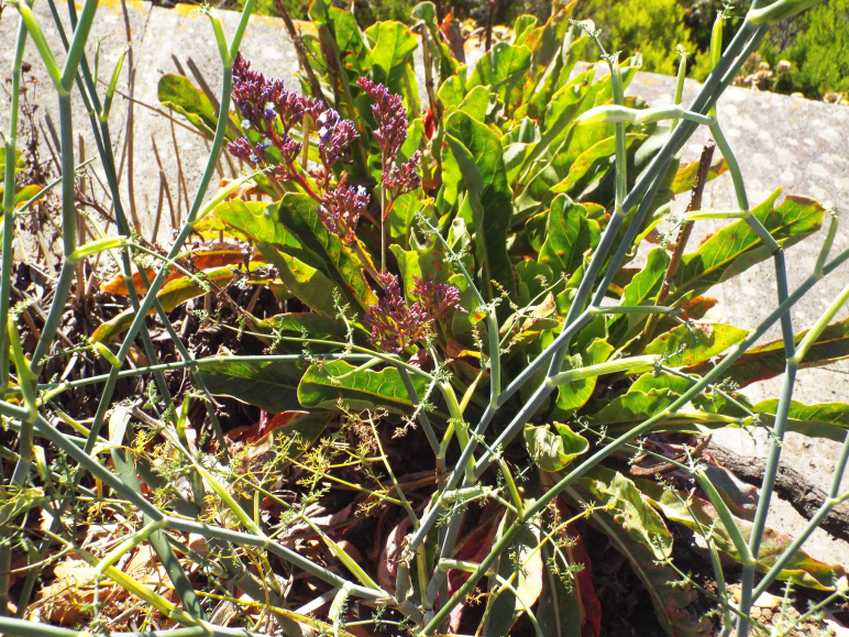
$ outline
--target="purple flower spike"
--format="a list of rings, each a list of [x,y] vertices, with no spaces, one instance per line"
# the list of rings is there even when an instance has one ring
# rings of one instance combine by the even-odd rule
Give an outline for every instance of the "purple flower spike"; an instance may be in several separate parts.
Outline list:
[[[361,186],[355,187],[348,187],[344,183],[338,185],[332,190],[327,191],[318,210],[318,214],[322,222],[328,230],[339,237],[344,243],[351,244],[356,240],[355,231],[358,220],[369,204],[370,197],[366,189]]]
[[[268,106],[275,88],[275,81],[267,78],[261,73],[251,70],[249,62],[239,54],[234,62],[232,98],[246,123],[253,127],[263,127],[265,121],[276,116],[276,112],[270,118]]]
[[[286,132],[280,139],[278,145],[286,163],[290,163],[295,160],[302,147],[301,143],[292,138]]]
[[[460,306],[460,291],[454,286],[449,284],[429,282],[417,277],[415,281],[414,294],[419,297],[421,303],[426,310],[429,316],[435,320],[440,320],[445,318],[451,310]]]
[[[304,112],[309,115],[316,121],[320,114],[328,108],[320,99],[311,97],[304,97]]]
[[[395,196],[414,190],[420,185],[420,178],[416,171],[421,155],[421,151],[416,151],[410,159],[399,166],[394,165],[388,170],[384,172],[383,179],[384,186],[389,190],[395,193]]]
[[[252,166],[255,166],[263,160],[265,156],[265,148],[262,144],[252,145],[246,137],[240,137],[235,140],[228,143],[227,147],[229,152],[234,156],[246,162]]]
[[[313,101],[294,92],[286,90],[282,81],[274,78],[267,78],[264,74],[251,70],[250,63],[239,54],[234,64],[232,97],[245,121],[264,133],[268,126],[274,126],[278,116],[285,132],[299,124],[308,108],[314,108]]]
[[[319,114],[316,120],[319,137],[319,153],[325,168],[335,164],[343,151],[352,141],[358,137],[358,133],[352,121],[341,118],[336,110],[328,108]]]
[[[422,303],[414,303],[411,307],[407,304],[401,292],[398,276],[388,273],[384,273],[380,276],[385,287],[378,303],[368,309],[365,321],[371,332],[371,340],[378,347],[385,351],[398,352],[404,351],[415,343],[424,339],[430,332],[431,319]]]
[[[372,100],[372,111],[378,124],[378,128],[374,135],[380,145],[385,162],[394,159],[407,136],[407,114],[400,96],[390,92],[386,86],[374,82],[366,77],[360,77],[357,83],[369,96]]]

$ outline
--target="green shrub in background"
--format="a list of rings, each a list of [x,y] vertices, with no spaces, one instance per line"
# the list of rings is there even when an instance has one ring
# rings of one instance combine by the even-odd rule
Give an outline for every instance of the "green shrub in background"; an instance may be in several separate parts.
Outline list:
[[[831,0],[827,3],[819,5],[791,26],[790,21],[777,25],[761,50],[764,58],[774,69],[781,59],[791,62],[791,68],[778,81],[776,89],[782,92],[801,92],[810,97],[821,97],[830,92],[849,92],[849,0]]]
[[[668,74],[675,73],[678,45],[682,46],[693,57],[689,71],[691,77],[703,80],[709,69],[707,54],[714,17],[721,8],[726,7],[729,15],[726,27],[726,40],[738,26],[743,10],[740,0],[578,0],[575,16],[593,20],[603,33],[603,40],[610,50],[621,50],[626,56],[638,51],[643,55],[644,70]],[[773,27],[759,54],[774,70],[782,59],[791,62],[791,69],[769,83],[769,89],[786,93],[801,92],[810,97],[819,98],[828,92],[849,92],[849,0],[832,0],[814,9],[799,20],[782,22]],[[412,0],[353,0],[354,12],[361,28],[382,20],[409,22],[410,11],[416,3]],[[550,16],[551,4],[548,0],[497,0],[494,9],[494,23],[511,25],[518,15],[525,13],[534,15],[542,22]],[[451,11],[459,18],[473,18],[481,24],[488,22],[490,7],[488,0],[445,0],[437,5],[439,16]],[[258,0],[256,13],[278,15],[280,2],[294,19],[305,19],[308,0]],[[241,9],[245,0],[224,0],[223,7]],[[337,6],[350,6],[351,2],[338,2]]]
[[[712,25],[716,12],[724,6],[729,16],[726,26],[726,39],[739,24],[744,8],[740,1],[723,2],[719,0],[627,0],[610,4],[603,0],[579,0],[578,13],[583,17],[593,19],[605,33],[610,47],[628,52],[642,51],[645,69],[665,73],[673,72],[676,46],[681,43],[689,52],[698,51],[690,76],[703,80],[709,68],[704,52],[708,50]],[[772,27],[759,53],[774,71],[782,59],[791,63],[789,71],[783,72],[770,84],[769,89],[785,93],[801,92],[809,97],[819,98],[831,92],[846,93],[849,89],[849,0],[831,0],[816,7],[796,21],[784,21]]]
[[[644,70],[668,74],[674,74],[677,62],[676,48],[680,45],[689,53],[704,57],[697,49],[691,31],[684,23],[685,9],[677,0],[623,0],[615,3],[604,0],[585,0],[578,3],[576,13],[578,17],[592,19],[602,31],[602,38],[609,50],[619,50],[628,55],[638,51],[642,54]]]

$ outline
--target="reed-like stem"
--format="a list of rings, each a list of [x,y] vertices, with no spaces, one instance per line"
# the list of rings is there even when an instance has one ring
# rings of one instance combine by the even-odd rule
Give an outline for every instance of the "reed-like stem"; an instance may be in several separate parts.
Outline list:
[[[41,359],[48,351],[56,335],[61,317],[68,298],[75,271],[75,265],[70,257],[76,248],[76,231],[77,225],[75,203],[75,168],[73,127],[71,109],[70,92],[93,21],[97,6],[97,0],[86,0],[80,19],[77,23],[66,60],[60,74],[54,59],[34,18],[23,5],[19,5],[19,10],[24,17],[30,34],[39,46],[43,61],[53,77],[57,94],[60,126],[62,187],[62,240],[64,260],[54,292],[54,296],[32,358],[33,373],[37,376],[41,369]]]
[[[777,475],[797,371],[809,348],[819,337],[837,312],[849,299],[849,287],[846,287],[830,305],[817,322],[808,332],[798,348],[795,344],[788,311],[782,319],[786,360],[784,380],[772,430],[769,437],[770,447],[749,543],[753,556],[757,557],[762,540]],[[757,590],[764,590],[780,571],[773,566],[755,590],[754,584],[755,574],[753,565],[744,565],[741,580],[740,618],[737,627],[738,637],[744,637],[748,634],[749,622],[748,616],[753,600],[757,598]],[[847,436],[841,457],[835,469],[832,488],[829,497],[800,536],[793,543],[798,549],[835,505],[846,461],[849,456],[849,436]],[[778,277],[779,297],[786,296],[786,274]],[[794,555],[789,546],[775,564],[784,564]],[[784,271],[783,253],[779,253],[781,260],[775,267]],[[817,275],[816,269],[813,276]]]
[[[119,64],[115,68],[104,102],[100,100],[86,55],[82,54],[79,64],[79,71],[75,80],[89,118],[90,126],[110,194],[118,233],[124,236],[130,236],[131,232],[126,216],[118,183],[108,119],[108,112],[124,56],[119,57]],[[121,250],[120,266],[127,281],[128,295],[133,309],[137,312],[139,308],[139,300],[132,277],[131,261],[129,246],[123,246]],[[56,8],[54,0],[48,0],[55,27],[66,50],[70,49],[63,22]],[[140,331],[140,339],[146,358],[155,363],[159,360],[146,326]],[[167,384],[161,373],[154,373],[154,381],[164,401],[169,401],[170,395]],[[68,11],[72,27],[76,27],[78,18],[74,1],[68,3]]]
[[[12,263],[13,259],[12,247],[15,217],[15,176],[21,73],[23,54],[25,49],[27,32],[25,24],[21,18],[16,35],[14,59],[12,63],[9,112],[9,124],[4,151],[5,155],[4,174],[2,245],[2,265],[0,265],[0,391],[4,396],[8,386],[9,370],[8,334],[5,328],[8,319],[11,299]]]
[[[191,209],[166,258],[172,261],[180,251],[193,230],[193,225],[200,210],[215,169],[216,163],[222,149],[229,120],[230,93],[232,86],[232,66],[239,48],[249,17],[253,10],[254,0],[248,0],[241,14],[237,29],[227,51],[220,51],[223,67],[222,87],[219,100],[218,119],[206,166],[198,186]],[[132,344],[156,298],[156,294],[164,283],[169,267],[161,266],[158,270],[148,289],[116,355],[119,362],[123,366]],[[91,438],[86,448],[89,452],[93,446],[94,437],[100,432],[106,414],[111,404],[118,378],[119,368],[113,367],[103,389],[91,429]],[[214,25],[217,19],[211,16]]]
[[[784,568],[796,555],[806,541],[819,526],[831,510],[849,498],[849,492],[840,495],[840,487],[849,459],[849,434],[847,434],[833,474],[831,487],[827,499],[801,532],[795,537],[793,541],[776,560],[754,589],[750,598],[757,599],[772,584]]]
[[[4,151],[5,155],[4,174],[2,255],[2,265],[0,265],[0,397],[5,398],[9,385],[9,363],[10,336],[8,328],[11,293],[12,267],[12,246],[15,216],[15,177],[17,134],[22,60],[26,42],[26,27],[22,18],[19,23],[15,44],[15,52],[11,74],[9,125]],[[4,545],[0,550],[0,616],[6,612],[9,589],[9,572],[11,565],[11,549]],[[15,475],[19,474],[19,468],[25,463],[29,463],[29,457],[24,458],[24,453],[32,453],[26,446],[22,431],[21,454],[15,464]]]

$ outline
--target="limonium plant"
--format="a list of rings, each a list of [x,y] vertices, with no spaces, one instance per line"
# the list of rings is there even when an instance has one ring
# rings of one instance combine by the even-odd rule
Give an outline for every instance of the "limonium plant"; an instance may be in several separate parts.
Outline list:
[[[0,549],[0,593],[16,612],[0,616],[2,634],[66,637],[107,631],[105,622],[124,622],[121,634],[249,635],[601,635],[617,617],[616,601],[592,566],[601,541],[622,557],[622,580],[635,583],[653,609],[652,628],[670,635],[787,634],[846,597],[845,567],[815,560],[803,544],[847,495],[839,490],[849,455],[849,404],[808,405],[792,400],[797,369],[842,357],[827,345],[849,339],[849,322],[835,319],[849,297],[849,287],[804,331],[794,332],[791,307],[849,258],[849,250],[833,254],[837,218],[812,199],[775,192],[762,202],[750,202],[735,154],[724,135],[718,99],[773,22],[804,10],[812,1],[753,2],[732,41],[722,42],[724,14],[714,31],[712,72],[691,105],[682,104],[685,56],[669,103],[651,106],[625,93],[640,64],[605,51],[592,23],[571,21],[571,6],[554,2],[549,21],[518,17],[509,36],[466,63],[430,1],[416,5],[410,23],[381,21],[362,31],[351,12],[313,0],[309,24],[290,23],[302,66],[298,87],[259,71],[238,51],[253,3],[247,2],[232,40],[213,13],[209,16],[223,68],[218,106],[183,75],[160,79],[159,100],[211,139],[210,156],[188,216],[166,250],[146,247],[128,228],[108,126],[114,81],[103,95],[86,57],[96,2],[70,9],[75,27],[61,69],[30,7],[22,2],[13,79],[19,78],[25,41],[34,42],[60,96],[64,266],[37,334],[19,309],[0,303],[4,425],[14,443],[1,517],[9,538]],[[784,437],[789,430],[844,443],[832,487],[805,529],[794,538],[766,526]],[[92,107],[91,123],[116,215],[114,233],[77,245],[74,193],[75,159],[69,94],[75,85]],[[58,340],[79,264],[111,253],[118,273],[100,272],[102,289],[127,305],[98,324],[74,354],[93,358],[104,372],[77,376],[51,372],[67,355]],[[710,289],[766,259],[773,262],[779,302],[750,330],[706,319]],[[706,450],[713,429],[769,430],[767,466],[757,495],[745,494]],[[8,299],[13,260],[17,88],[13,88],[11,132],[6,138],[2,299]],[[60,581],[72,560],[87,566],[69,589],[94,600],[76,615],[55,611],[62,596],[36,575],[50,560]],[[785,252],[826,224],[815,269],[794,291],[789,288]],[[722,175],[734,183],[735,207],[711,211],[700,204],[705,183]],[[752,382],[784,374],[781,396],[753,404],[740,390]],[[768,626],[751,612],[754,601],[770,589],[785,596],[781,614]],[[712,139],[696,162],[681,161],[681,149],[700,126]],[[240,168],[207,194],[222,152]],[[602,67],[576,65],[585,41],[598,46]],[[694,224],[719,224],[701,245],[687,245]],[[128,597],[142,602],[135,618],[109,600]],[[793,597],[819,596],[808,612],[793,611]],[[96,400],[86,413],[75,399],[94,388]],[[20,562],[28,573],[22,586],[10,580]],[[776,324],[783,338],[764,344],[761,338]],[[672,212],[676,196],[686,200],[685,213]],[[115,537],[98,535],[111,524],[123,530]],[[701,559],[701,572],[692,573],[692,552]],[[157,578],[130,568],[141,561]]]

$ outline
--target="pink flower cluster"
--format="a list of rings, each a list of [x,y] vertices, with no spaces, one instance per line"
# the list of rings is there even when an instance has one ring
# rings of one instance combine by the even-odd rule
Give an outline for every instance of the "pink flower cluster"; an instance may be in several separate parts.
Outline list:
[[[367,208],[370,201],[370,196],[364,186],[350,187],[343,181],[334,188],[327,191],[324,196],[318,211],[319,218],[328,230],[339,237],[344,242],[351,245],[356,239],[355,230],[359,218]]]
[[[418,301],[408,305],[402,294],[398,277],[390,273],[381,274],[384,289],[378,303],[368,309],[366,317],[366,323],[370,330],[372,343],[385,351],[402,352],[431,335],[434,321],[445,319],[451,310],[459,306],[460,302],[459,291],[453,285],[427,282],[417,277],[413,293],[419,297]]]
[[[394,198],[401,194],[415,189],[421,183],[416,171],[421,155],[418,150],[405,162],[398,162],[400,149],[407,137],[408,118],[400,96],[390,92],[387,87],[366,77],[359,77],[357,84],[368,94],[372,101],[371,109],[378,126],[374,136],[380,146],[383,166],[383,184]]]
[[[242,118],[241,126],[249,133],[229,143],[228,150],[234,155],[254,166],[268,164],[274,167],[272,174],[279,179],[291,178],[293,164],[302,146],[290,134],[292,128],[301,125],[305,115],[309,115],[319,127],[319,153],[326,177],[347,146],[359,135],[352,121],[344,119],[333,109],[326,106],[322,101],[286,90],[281,80],[267,77],[262,73],[251,70],[250,63],[239,54],[234,64],[232,98]]]

